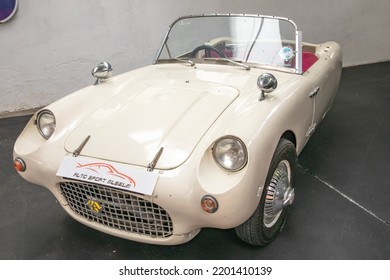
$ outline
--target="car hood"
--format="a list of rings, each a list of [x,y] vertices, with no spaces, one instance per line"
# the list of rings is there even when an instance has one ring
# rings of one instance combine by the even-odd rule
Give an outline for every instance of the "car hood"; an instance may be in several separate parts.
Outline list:
[[[167,79],[134,81],[122,78],[96,85],[97,91],[114,96],[95,110],[72,131],[65,140],[65,149],[71,153],[78,148],[86,137],[91,136],[81,151],[81,155],[140,166],[147,166],[155,157],[162,146],[164,149],[156,167],[160,169],[172,169],[182,164],[190,155],[204,134],[220,115],[239,95],[239,91],[232,87],[200,80],[187,80]]]

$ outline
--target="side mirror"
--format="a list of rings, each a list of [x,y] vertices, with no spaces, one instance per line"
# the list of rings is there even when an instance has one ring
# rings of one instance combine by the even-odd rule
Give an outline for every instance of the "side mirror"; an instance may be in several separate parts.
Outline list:
[[[112,72],[113,70],[111,65],[107,62],[100,62],[96,67],[92,69],[91,74],[97,79],[94,84],[94,85],[98,84],[103,81],[111,77],[112,76]]]
[[[259,101],[261,101],[265,99],[265,93],[272,92],[277,86],[277,80],[274,75],[273,75],[269,73],[263,73],[258,77],[257,84],[261,91],[261,95]]]

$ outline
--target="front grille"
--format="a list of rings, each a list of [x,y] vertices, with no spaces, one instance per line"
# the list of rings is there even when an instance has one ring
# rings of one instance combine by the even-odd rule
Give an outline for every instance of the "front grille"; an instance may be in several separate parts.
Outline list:
[[[62,193],[71,209],[76,213],[89,220],[119,230],[136,233],[153,237],[167,237],[172,235],[173,228],[171,218],[165,210],[152,202],[148,201],[124,191],[107,187],[102,185],[80,182],[67,181],[69,182],[61,182],[60,186]]]

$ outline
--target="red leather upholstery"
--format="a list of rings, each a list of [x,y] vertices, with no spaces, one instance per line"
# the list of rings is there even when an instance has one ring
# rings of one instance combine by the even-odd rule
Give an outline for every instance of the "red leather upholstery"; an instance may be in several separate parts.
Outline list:
[[[308,52],[303,52],[302,55],[302,71],[304,72],[308,70],[318,59],[318,58],[314,53]]]

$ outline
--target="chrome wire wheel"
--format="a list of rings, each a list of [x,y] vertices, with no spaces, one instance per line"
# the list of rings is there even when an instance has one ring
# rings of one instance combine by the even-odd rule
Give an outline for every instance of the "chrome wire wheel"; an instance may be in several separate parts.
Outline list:
[[[264,225],[268,228],[272,227],[276,222],[280,216],[284,207],[291,205],[294,199],[294,190],[291,186],[291,168],[289,162],[286,160],[282,160],[274,172],[269,185],[268,184],[266,195],[264,207],[264,214],[263,221]]]

